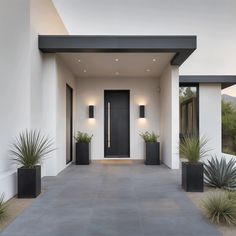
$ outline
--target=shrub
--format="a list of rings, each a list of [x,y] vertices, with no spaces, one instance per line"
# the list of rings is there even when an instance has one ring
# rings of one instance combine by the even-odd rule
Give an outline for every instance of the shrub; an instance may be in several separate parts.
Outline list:
[[[93,135],[90,136],[89,134],[78,131],[76,135],[74,137],[77,143],[78,142],[83,142],[90,143],[92,139]]]
[[[203,204],[205,214],[213,223],[220,224],[232,225],[236,225],[236,201],[234,198],[230,198],[234,195],[230,195],[226,192],[217,192],[215,193],[210,195],[206,201]]]
[[[12,146],[11,153],[15,156],[14,160],[21,165],[22,165],[27,168],[32,168],[39,164],[41,159],[54,150],[56,149],[52,148],[53,144],[52,140],[46,137],[41,135],[40,131],[33,130],[29,131],[25,130],[27,131],[20,133],[15,142]]]
[[[231,158],[229,162],[228,163],[224,157],[222,157],[219,161],[215,155],[215,159],[213,156],[204,166],[205,182],[208,186],[219,188],[228,189],[235,189],[236,187],[236,160],[232,158]]]
[[[206,156],[209,150],[209,149],[206,148],[208,141],[205,137],[200,138],[200,139],[195,135],[187,135],[182,138],[182,139],[179,146],[180,156],[187,159],[188,161],[192,163],[196,163],[202,158]]]
[[[0,199],[0,222],[6,217],[6,213],[7,207],[6,203],[4,203],[4,194],[1,194]]]
[[[143,139],[145,142],[157,142],[157,140],[158,140],[160,136],[159,136],[153,132],[151,132],[151,133],[147,131],[143,133],[140,133],[140,135]]]

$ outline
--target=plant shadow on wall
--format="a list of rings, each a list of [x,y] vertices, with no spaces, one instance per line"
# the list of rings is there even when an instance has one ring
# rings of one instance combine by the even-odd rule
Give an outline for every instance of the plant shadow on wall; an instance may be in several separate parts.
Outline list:
[[[17,182],[18,192],[18,198],[34,198],[38,196],[41,192],[41,167],[40,163],[46,156],[55,150],[54,143],[51,139],[46,136],[42,135],[40,131],[32,130],[26,130],[17,136],[14,143],[12,144],[11,153],[14,157],[13,160],[21,166],[17,170],[17,177],[18,184]]]
[[[204,210],[205,214],[212,222],[217,224],[232,225],[236,225],[236,160],[232,157],[228,162],[223,156],[219,159],[216,155],[206,162],[204,166],[205,182],[206,185],[217,190],[208,196],[208,197],[203,203]]]
[[[145,154],[146,152],[145,163],[147,165],[160,165],[160,142],[158,142],[158,140],[160,136],[154,133],[155,132],[149,132],[147,131],[143,133],[140,133],[140,135],[143,139],[145,143]]]
[[[85,133],[78,131],[74,138],[76,141],[76,157],[75,164],[78,165],[89,165],[91,161],[91,142],[93,135],[89,135],[88,133]]]
[[[207,148],[207,146],[208,140],[204,137],[199,138],[197,135],[185,135],[182,139],[179,146],[180,156],[188,160],[187,162],[182,162],[182,187],[185,191],[190,192],[203,192],[204,189],[203,172],[204,171],[203,164],[200,160],[207,156],[209,151],[211,150]]]

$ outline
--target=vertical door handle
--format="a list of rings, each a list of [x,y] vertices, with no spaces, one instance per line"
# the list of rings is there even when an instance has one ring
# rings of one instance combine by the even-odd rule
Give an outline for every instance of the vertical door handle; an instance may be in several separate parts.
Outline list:
[[[110,147],[111,142],[110,137],[110,130],[111,132],[110,127],[110,102],[108,102],[107,106],[108,104],[108,111],[107,116],[108,114],[107,121],[108,121],[107,124],[108,128],[107,126],[107,145],[109,149]]]

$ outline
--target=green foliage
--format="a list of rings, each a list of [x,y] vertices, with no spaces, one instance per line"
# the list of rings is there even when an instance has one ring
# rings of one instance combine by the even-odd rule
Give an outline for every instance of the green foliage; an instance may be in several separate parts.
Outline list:
[[[81,142],[90,143],[92,139],[93,135],[90,136],[89,134],[78,131],[76,135],[74,137],[76,141],[77,142]]]
[[[151,132],[145,131],[147,132],[140,133],[140,135],[143,139],[145,142],[157,142],[157,140],[158,140],[160,136],[156,134],[153,132],[149,133]]]
[[[201,137],[200,139],[195,135],[185,135],[181,141],[179,146],[180,156],[186,159],[190,162],[192,163],[196,163],[202,158],[206,156],[209,151],[210,150],[206,148],[208,141],[205,137]]]
[[[205,214],[213,223],[220,224],[232,225],[236,225],[236,204],[235,193],[220,192],[216,192],[216,193],[211,194],[208,198],[203,204]]]
[[[20,133],[18,137],[16,138],[15,143],[12,144],[11,152],[15,158],[14,159],[18,164],[22,165],[27,168],[33,168],[38,164],[40,163],[41,159],[56,149],[53,148],[53,144],[52,140],[45,136],[41,135],[40,131],[32,130],[28,131],[27,129],[25,132]]]
[[[193,87],[180,87],[179,90],[179,94],[180,102],[182,102],[189,99],[189,98],[196,97],[196,90],[195,92]]]
[[[232,155],[236,155],[236,151],[233,150],[229,147],[223,147],[222,152],[225,153]]]
[[[229,189],[236,189],[236,160],[232,158],[228,163],[224,157],[222,157],[219,161],[215,155],[215,158],[212,157],[205,165],[204,163],[204,177],[205,183],[209,186],[218,188]]]
[[[222,122],[223,148],[223,152],[235,155],[236,151],[236,111],[232,104],[227,102],[222,101]]]
[[[0,199],[0,223],[4,218],[5,220],[7,208],[7,204],[5,203],[4,202],[4,194],[1,194]]]

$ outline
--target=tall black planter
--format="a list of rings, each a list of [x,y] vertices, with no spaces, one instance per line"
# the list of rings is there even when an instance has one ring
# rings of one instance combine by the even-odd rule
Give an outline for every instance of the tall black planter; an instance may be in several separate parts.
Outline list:
[[[41,166],[36,166],[33,168],[26,168],[24,167],[18,168],[17,174],[18,176],[18,198],[36,198],[41,192]]]
[[[190,192],[203,192],[204,188],[204,179],[203,174],[204,170],[203,163],[196,163],[182,162],[182,187],[185,191]]]
[[[145,164],[148,165],[160,165],[160,143],[158,142],[146,142],[146,157]]]
[[[89,165],[90,161],[90,143],[84,142],[77,142],[76,145],[76,159],[75,164],[78,165]]]

